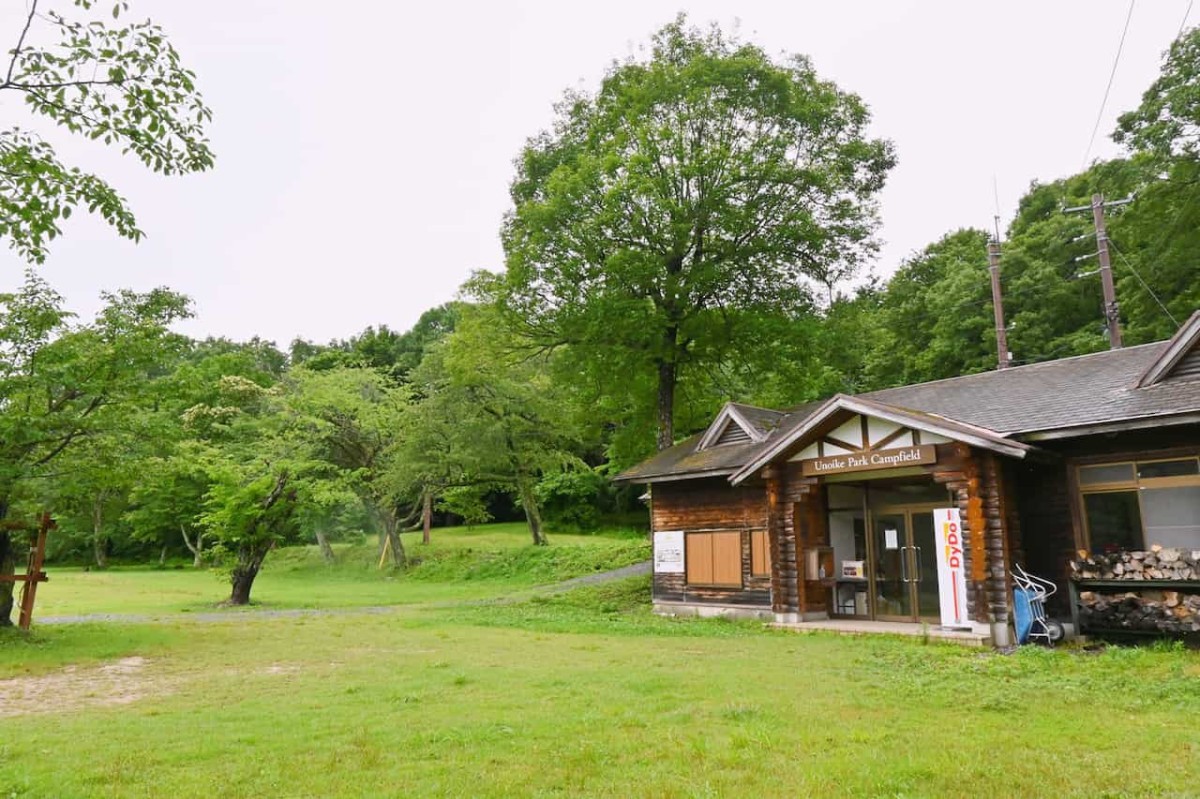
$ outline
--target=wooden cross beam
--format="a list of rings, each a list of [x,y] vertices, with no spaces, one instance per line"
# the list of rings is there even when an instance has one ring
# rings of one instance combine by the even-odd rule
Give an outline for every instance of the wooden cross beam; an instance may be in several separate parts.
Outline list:
[[[36,537],[30,550],[26,571],[21,577],[24,584],[21,594],[21,602],[19,620],[19,627],[23,630],[30,629],[38,584],[49,579],[43,570],[48,531],[57,526],[48,513],[44,512],[41,516],[37,529]]]

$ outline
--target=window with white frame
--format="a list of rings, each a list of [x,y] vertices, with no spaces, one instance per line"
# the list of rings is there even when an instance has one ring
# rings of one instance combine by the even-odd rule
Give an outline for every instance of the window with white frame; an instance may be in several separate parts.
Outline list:
[[[1079,466],[1077,475],[1087,546],[1094,553],[1144,549],[1156,544],[1166,547],[1200,549],[1200,460],[1194,457],[1118,462]]]

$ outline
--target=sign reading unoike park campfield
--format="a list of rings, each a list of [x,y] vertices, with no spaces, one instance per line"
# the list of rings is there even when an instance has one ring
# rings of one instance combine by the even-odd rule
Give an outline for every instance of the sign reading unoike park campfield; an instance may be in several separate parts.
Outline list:
[[[937,459],[935,445],[920,445],[911,447],[827,456],[801,461],[802,475],[812,476],[850,472],[865,471],[935,463]]]

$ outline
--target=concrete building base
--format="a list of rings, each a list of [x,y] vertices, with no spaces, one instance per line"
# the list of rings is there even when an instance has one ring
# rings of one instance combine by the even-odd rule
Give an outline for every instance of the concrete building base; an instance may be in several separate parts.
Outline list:
[[[928,624],[847,619],[827,619],[822,621],[814,621],[794,623],[774,623],[774,627],[800,632],[822,631],[848,635],[898,635],[912,637],[926,637],[932,640],[943,641],[972,646],[989,646],[992,642],[988,631],[950,629]]]
[[[744,619],[774,621],[776,616],[770,608],[749,606],[725,605],[709,603],[699,603],[657,601],[653,602],[653,612],[659,615],[687,617]]]

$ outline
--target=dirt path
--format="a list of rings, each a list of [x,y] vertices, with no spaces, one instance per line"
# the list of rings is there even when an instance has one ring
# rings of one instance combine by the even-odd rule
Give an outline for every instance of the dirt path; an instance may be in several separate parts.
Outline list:
[[[216,623],[322,616],[387,614],[406,608],[448,607],[466,604],[487,604],[516,601],[538,594],[557,593],[588,585],[594,585],[651,573],[653,563],[646,561],[621,568],[574,578],[559,583],[523,589],[512,594],[491,599],[462,602],[445,602],[403,605],[318,609],[245,609],[191,613],[159,614],[89,614],[35,617],[35,625],[47,625],[97,623],[150,623],[173,622]]]
[[[129,704],[149,695],[170,692],[171,686],[164,680],[150,681],[144,673],[150,661],[141,657],[128,657],[96,666],[86,667],[68,666],[48,675],[0,680],[0,718],[50,711],[76,710],[85,708]]]

